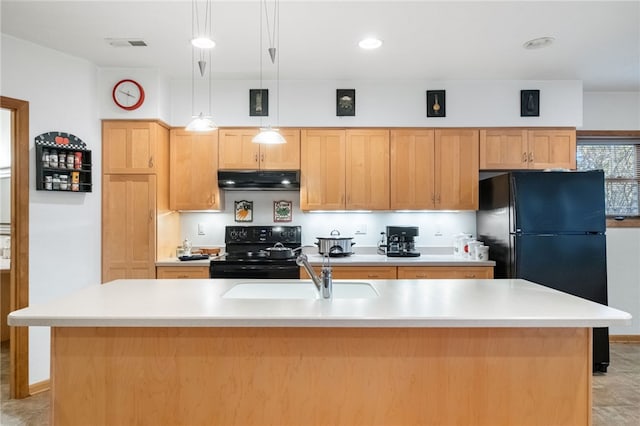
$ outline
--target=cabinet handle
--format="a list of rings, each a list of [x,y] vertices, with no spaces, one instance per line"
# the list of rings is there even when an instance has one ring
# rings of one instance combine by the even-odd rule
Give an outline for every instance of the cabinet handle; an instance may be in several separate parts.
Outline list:
[[[212,193],[212,203],[210,204],[215,205],[216,201],[216,197],[215,193]]]
[[[178,275],[177,278],[189,278],[188,275]]]
[[[153,168],[154,166],[153,157],[152,155],[149,159],[148,166],[149,168]]]
[[[525,163],[528,161],[527,158],[527,153],[525,152],[523,152],[522,157],[522,162]]]
[[[431,198],[432,203],[436,204],[435,203],[435,195],[433,194],[432,193]]]
[[[254,156],[254,160],[257,164],[258,160],[258,156],[257,152]]]
[[[474,274],[465,274],[465,276],[463,277],[468,278],[476,278],[476,275]]]
[[[265,160],[265,156],[264,153],[261,153],[260,159],[261,157],[261,162],[265,163],[264,162]]]
[[[440,203],[441,197],[440,199],[440,194],[437,194],[436,197],[436,203]]]
[[[150,210],[149,213],[149,222],[153,222],[153,210]]]
[[[423,273],[424,274],[416,274],[416,278],[428,278],[427,275]]]
[[[532,152],[530,152],[529,155],[529,162],[533,163],[534,159],[534,157]]]
[[[379,275],[375,274],[369,274],[368,273],[367,278],[379,278]]]

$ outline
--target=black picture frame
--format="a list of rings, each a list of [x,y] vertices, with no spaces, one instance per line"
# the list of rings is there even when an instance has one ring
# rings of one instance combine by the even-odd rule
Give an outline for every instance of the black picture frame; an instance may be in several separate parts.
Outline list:
[[[235,222],[253,222],[253,201],[243,200],[234,201],[234,216]]]
[[[249,89],[249,115],[252,116],[260,116],[260,117],[269,115],[269,96],[268,89]]]
[[[521,108],[520,115],[522,117],[539,117],[539,110],[540,90],[521,90],[520,100],[520,104]]]
[[[336,116],[355,116],[355,100],[356,102],[355,93],[355,89],[336,89]]]
[[[446,117],[446,94],[445,90],[426,90],[426,97],[427,117]]]

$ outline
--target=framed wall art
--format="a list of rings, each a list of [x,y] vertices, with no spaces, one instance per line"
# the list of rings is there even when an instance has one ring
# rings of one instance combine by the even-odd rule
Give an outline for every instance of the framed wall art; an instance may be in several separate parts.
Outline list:
[[[336,116],[355,116],[355,89],[337,89],[336,94]]]
[[[249,103],[250,107],[249,116],[268,116],[269,102],[268,89],[250,89],[249,91],[250,99]]]
[[[446,117],[446,107],[445,90],[436,90],[432,91],[427,91],[426,93],[427,113],[427,117]]]
[[[539,116],[539,110],[540,90],[521,90],[521,98],[520,102],[521,108],[520,116],[523,117],[535,116],[535,117]]]
[[[278,201],[274,201],[274,205],[273,209],[274,213],[274,222],[292,222],[292,201],[280,200]]]
[[[241,200],[239,201],[234,201],[235,222],[253,222],[253,201]]]

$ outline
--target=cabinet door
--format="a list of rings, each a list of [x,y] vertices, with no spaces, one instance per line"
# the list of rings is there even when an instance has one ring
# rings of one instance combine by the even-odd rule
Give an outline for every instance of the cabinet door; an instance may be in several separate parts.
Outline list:
[[[127,174],[138,173],[156,173],[158,161],[156,157],[156,140],[160,125],[152,122],[136,121],[103,121],[102,151],[103,173],[107,174],[123,173]]]
[[[102,281],[105,282],[121,278],[155,278],[156,209],[156,175],[122,175],[103,175],[102,260]]]
[[[216,131],[203,133],[199,132],[191,132],[180,129],[171,129],[170,137],[170,209],[175,210],[204,210],[217,209],[221,207],[219,190],[217,182],[218,135]]]
[[[493,278],[493,267],[468,267],[464,266],[456,267],[432,267],[398,267],[398,279],[486,279]]]
[[[260,145],[260,169],[267,170],[300,170],[300,129],[280,129],[280,132],[287,142],[285,144],[265,145]]]
[[[510,170],[527,169],[529,164],[528,162],[527,131],[523,129],[501,129],[484,129],[480,130],[480,169],[493,170]]]
[[[435,187],[436,209],[445,210],[478,210],[479,157],[479,131],[475,129],[437,129],[435,133]]]
[[[390,137],[390,209],[405,209],[412,210],[431,209],[435,208],[434,202],[435,198],[434,191],[434,130],[410,129],[391,130]]]
[[[346,133],[346,210],[358,209],[371,210],[389,210],[389,131],[385,129],[348,129]]]
[[[165,267],[160,267],[160,266],[156,268],[157,274],[157,279],[194,279],[209,278],[209,266],[187,266]]]
[[[356,279],[360,280],[371,279],[396,279],[397,274],[395,266],[332,266],[332,279]],[[310,278],[304,268],[300,268],[300,275],[301,279],[308,279]],[[321,266],[315,266],[314,269],[316,273],[320,276]]]
[[[228,129],[219,129],[219,169],[236,170],[259,170],[259,165],[260,145],[252,142],[252,138],[258,133],[259,129],[253,128],[232,128]]]
[[[574,129],[547,129],[543,130],[528,130],[529,156],[529,168],[535,169],[558,168],[576,169],[576,134]]]
[[[327,130],[301,130],[301,174],[300,205],[302,210],[345,210],[345,130],[325,129]]]

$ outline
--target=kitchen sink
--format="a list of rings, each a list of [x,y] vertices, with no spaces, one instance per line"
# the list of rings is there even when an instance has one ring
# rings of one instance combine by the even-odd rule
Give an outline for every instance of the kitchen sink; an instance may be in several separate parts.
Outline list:
[[[315,286],[312,282],[243,282],[235,285],[231,289],[224,293],[222,297],[228,299],[321,299]],[[365,299],[378,297],[380,295],[371,284],[366,282],[355,282],[343,281],[343,282],[333,282],[333,299]]]

